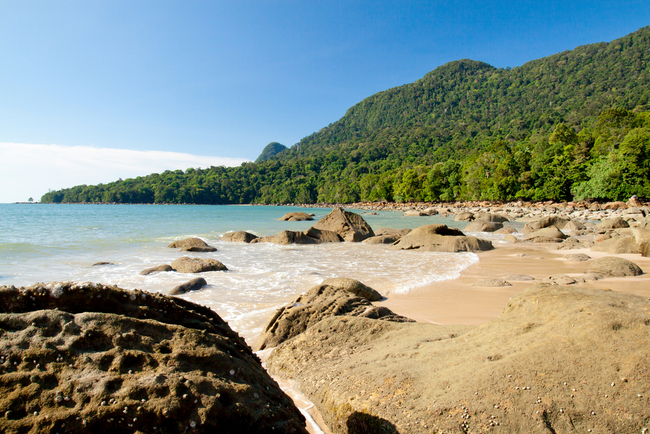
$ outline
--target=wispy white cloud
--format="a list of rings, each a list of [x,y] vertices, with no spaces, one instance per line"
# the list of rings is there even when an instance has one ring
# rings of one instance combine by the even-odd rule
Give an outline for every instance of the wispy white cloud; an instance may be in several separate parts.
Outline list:
[[[26,201],[30,196],[36,201],[50,189],[55,190],[82,184],[108,183],[119,178],[125,179],[170,170],[216,166],[237,166],[248,160],[240,158],[229,158],[193,155],[184,153],[157,151],[140,151],[123,149],[99,148],[84,146],[71,146],[7,143],[0,143],[0,203]]]

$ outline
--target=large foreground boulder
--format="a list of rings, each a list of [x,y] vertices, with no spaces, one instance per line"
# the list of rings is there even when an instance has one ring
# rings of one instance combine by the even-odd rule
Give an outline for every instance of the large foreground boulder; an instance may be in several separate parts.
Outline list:
[[[265,327],[254,347],[258,350],[274,347],[287,340],[301,333],[309,327],[323,319],[332,316],[359,316],[390,321],[407,322],[412,320],[395,314],[389,309],[385,307],[376,307],[369,301],[382,298],[376,291],[353,279],[343,278],[328,279],[315,286],[292,302],[277,310]]]
[[[464,251],[473,252],[485,251],[493,249],[492,243],[486,240],[465,236],[463,232],[454,228],[449,228],[445,225],[441,224],[432,224],[419,227],[413,230],[391,246],[392,249],[404,250],[417,249],[425,251],[456,252]]]
[[[195,273],[213,271],[225,271],[229,269],[224,264],[217,260],[213,259],[205,259],[185,257],[181,257],[172,262],[171,266],[173,270],[182,273]]]
[[[650,303],[646,297],[609,291],[541,284],[532,287],[512,298],[499,318],[478,327],[389,322],[356,317],[333,317],[325,319],[275,348],[267,363],[270,373],[291,379],[313,401],[333,433],[407,433],[411,434],[450,433],[575,433],[602,432],[643,433],[650,418],[650,369],[650,320],[648,314]]]
[[[211,246],[206,243],[202,239],[194,237],[195,238],[189,238],[173,242],[167,246],[170,248],[179,248],[183,251],[200,252],[213,252],[218,250]]]
[[[242,339],[215,313],[209,309],[180,299],[139,291],[128,291],[98,284],[54,283],[24,288],[0,287],[0,433],[179,433],[183,432],[256,433],[283,432],[306,433],[303,416],[262,367],[260,361]]]
[[[360,242],[367,238],[374,236],[374,232],[368,223],[359,215],[339,208],[335,208],[326,216],[322,218],[314,224],[313,228],[323,230],[332,231],[339,235],[344,242]]]

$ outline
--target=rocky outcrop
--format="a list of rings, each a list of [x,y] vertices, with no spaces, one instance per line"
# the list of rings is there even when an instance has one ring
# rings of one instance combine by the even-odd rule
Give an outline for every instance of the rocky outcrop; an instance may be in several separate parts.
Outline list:
[[[333,317],[325,319],[274,349],[267,363],[270,373],[293,380],[304,394],[316,405],[332,432],[349,434],[371,432],[422,434],[446,432],[547,433],[595,432],[604,429],[609,432],[643,432],[650,417],[647,386],[650,382],[650,370],[643,368],[650,365],[650,302],[644,297],[612,291],[539,284],[512,298],[499,318],[478,327],[386,322],[354,317]]]
[[[464,251],[475,252],[489,250],[493,249],[492,243],[486,240],[465,236],[463,232],[454,228],[449,228],[445,225],[439,224],[432,224],[419,227],[413,230],[391,246],[392,249],[404,250],[417,249],[425,251],[456,252]]]
[[[623,258],[615,257],[604,257],[591,261],[586,273],[592,273],[599,274],[606,277],[618,277],[635,276],[643,274],[643,272],[639,266],[633,262]]]
[[[182,257],[172,262],[171,266],[173,270],[182,273],[196,273],[214,271],[224,271],[228,270],[226,266],[219,261],[214,259],[205,259],[185,257]]]
[[[147,275],[159,272],[164,272],[173,271],[173,269],[170,265],[166,264],[164,264],[157,266],[148,268],[140,272],[140,275]]]
[[[183,284],[179,285],[175,287],[170,291],[170,295],[178,295],[193,291],[199,290],[208,285],[205,279],[201,277],[190,280]]]
[[[212,252],[217,251],[217,249],[209,245],[199,238],[193,237],[195,238],[190,238],[176,241],[168,245],[169,248],[179,248],[183,251],[198,252]]]
[[[259,350],[274,347],[287,340],[301,333],[309,327],[330,316],[356,316],[400,322],[413,320],[394,314],[389,308],[374,306],[366,296],[376,299],[378,293],[360,282],[349,279],[338,278],[325,280],[322,284],[315,286],[292,302],[276,311],[271,319],[264,328],[254,347]]]
[[[334,208],[329,214],[318,221],[312,228],[331,231],[339,235],[344,242],[359,242],[375,235],[369,224],[359,215],[339,208]]]
[[[303,416],[262,367],[259,360],[243,340],[213,311],[185,300],[139,291],[128,291],[98,284],[54,283],[24,288],[0,287],[0,431],[7,433],[178,433],[182,432],[259,433],[279,432],[306,433]]]
[[[285,215],[278,219],[278,220],[283,221],[309,221],[313,220],[313,218],[314,214],[310,214],[302,212],[289,212],[291,213],[286,213]]]
[[[246,231],[235,231],[233,232],[229,232],[222,235],[221,238],[223,241],[232,242],[239,242],[250,243],[259,237]]]

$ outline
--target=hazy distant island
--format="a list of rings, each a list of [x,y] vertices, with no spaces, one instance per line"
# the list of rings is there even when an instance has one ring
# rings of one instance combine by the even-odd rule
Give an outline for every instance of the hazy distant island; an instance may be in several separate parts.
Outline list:
[[[288,148],[276,142],[270,143],[255,162],[232,168],[218,167],[169,171],[92,186],[82,185],[47,193],[41,199],[41,203],[192,203],[200,204],[345,203],[364,201],[535,200],[565,201],[575,199],[626,200],[635,194],[641,198],[650,197],[650,33],[650,26],[608,43],[595,43],[536,60],[515,68],[498,69],[486,63],[465,59],[442,65],[415,82],[380,92],[351,107],[342,118]]]

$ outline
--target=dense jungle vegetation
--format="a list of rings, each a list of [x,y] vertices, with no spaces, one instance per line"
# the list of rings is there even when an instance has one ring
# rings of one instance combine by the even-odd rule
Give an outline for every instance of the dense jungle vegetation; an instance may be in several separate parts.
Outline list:
[[[650,26],[615,41],[584,46],[512,68],[498,69],[478,61],[460,60],[439,67],[416,82],[375,94],[349,109],[344,117],[286,149],[275,149],[259,163],[244,163],[240,167],[178,170],[92,186],[83,185],[47,193],[40,202],[195,203],[201,204],[353,202],[363,200],[373,201],[504,200],[520,199],[543,200],[599,199],[620,200],[635,195],[650,198]]]

